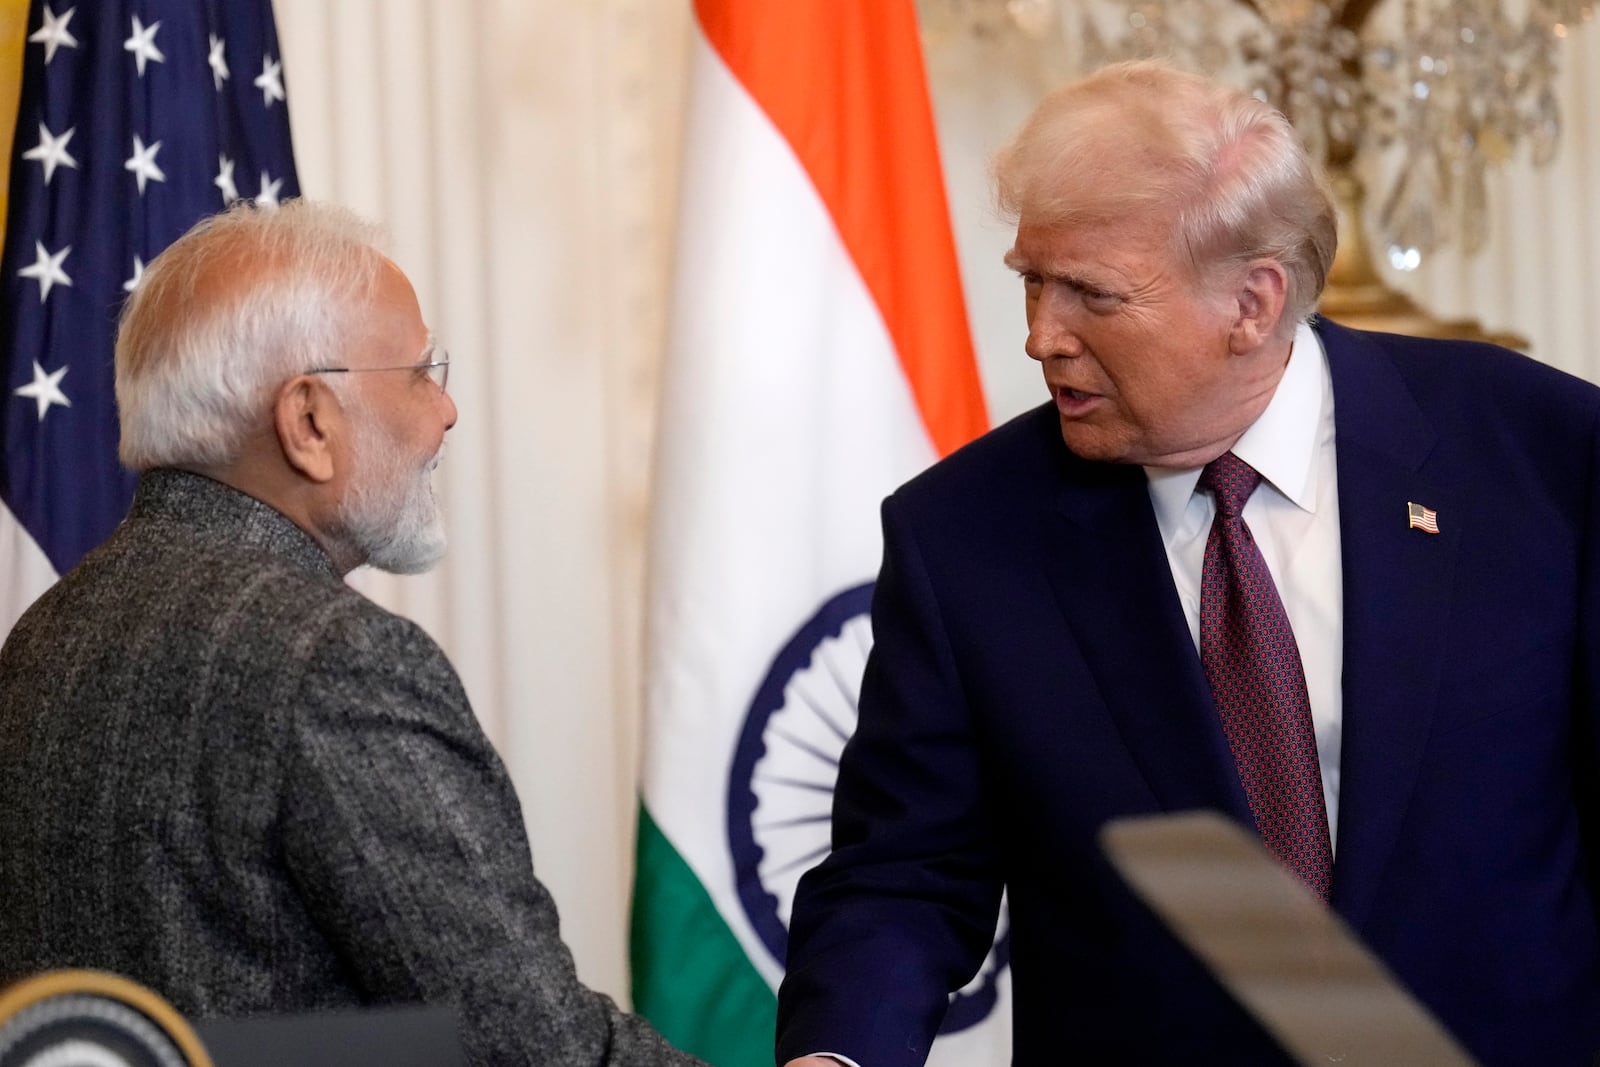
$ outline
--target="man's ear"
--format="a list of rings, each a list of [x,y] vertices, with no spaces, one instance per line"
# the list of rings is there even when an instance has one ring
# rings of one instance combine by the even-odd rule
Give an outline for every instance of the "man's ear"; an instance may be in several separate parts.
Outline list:
[[[1287,293],[1287,277],[1284,268],[1274,260],[1259,260],[1249,265],[1234,291],[1236,316],[1229,333],[1230,351],[1238,356],[1254,351],[1275,336],[1285,309]]]
[[[311,481],[323,485],[334,478],[336,465],[333,450],[333,435],[345,416],[332,390],[325,383],[309,375],[301,375],[285,383],[279,391],[273,407],[274,427],[282,454],[289,466]]]

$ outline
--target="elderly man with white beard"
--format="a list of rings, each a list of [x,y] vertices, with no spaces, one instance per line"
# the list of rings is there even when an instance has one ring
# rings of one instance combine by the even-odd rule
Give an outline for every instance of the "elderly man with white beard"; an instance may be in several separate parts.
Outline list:
[[[360,564],[405,573],[427,570],[445,550],[430,478],[458,412],[446,389],[449,358],[430,334],[405,275],[376,249],[372,228],[341,209],[298,200],[273,211],[240,206],[199,224],[153,262],[125,308],[115,354],[122,462],[142,475],[130,514],[115,533],[27,611],[0,653],[0,984],[49,968],[100,968],[144,982],[192,1017],[297,1012],[416,1001],[451,1006],[474,1064],[648,1065],[697,1063],[577,979],[550,896],[534,876],[518,800],[445,655],[416,625],[382,610],[341,581]]]

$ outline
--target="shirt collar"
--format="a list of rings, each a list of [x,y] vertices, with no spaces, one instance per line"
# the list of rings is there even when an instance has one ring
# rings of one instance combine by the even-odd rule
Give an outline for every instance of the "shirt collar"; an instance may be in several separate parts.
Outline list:
[[[1285,497],[1303,510],[1314,511],[1317,485],[1316,451],[1329,379],[1325,353],[1313,328],[1302,322],[1296,331],[1288,363],[1267,407],[1233,447],[1232,452],[1254,468]],[[1177,529],[1194,492],[1202,468],[1178,469],[1145,467],[1151,497],[1161,529]]]

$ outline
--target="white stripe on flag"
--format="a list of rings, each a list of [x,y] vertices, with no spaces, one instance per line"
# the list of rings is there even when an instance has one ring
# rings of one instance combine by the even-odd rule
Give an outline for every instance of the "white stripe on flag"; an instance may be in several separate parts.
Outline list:
[[[649,713],[643,793],[664,834],[694,871],[748,955],[775,987],[781,972],[755,934],[738,900],[726,838],[728,770],[749,703],[775,653],[828,595],[873,579],[880,560],[879,502],[935,457],[884,324],[821,200],[785,141],[699,32],[695,38],[675,293],[662,412],[648,629]]]
[[[41,549],[4,504],[0,501],[0,642],[30,604],[56,581],[57,576]]]

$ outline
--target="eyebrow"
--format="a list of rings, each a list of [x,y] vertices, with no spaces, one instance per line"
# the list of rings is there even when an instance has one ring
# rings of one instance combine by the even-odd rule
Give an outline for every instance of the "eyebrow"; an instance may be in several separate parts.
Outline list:
[[[1035,263],[1028,257],[1013,247],[1004,254],[1003,261],[1007,267],[1019,273],[1032,273],[1056,281],[1095,285],[1082,272],[1075,270],[1053,270]]]
[[[1097,279],[1074,270],[1054,271],[1036,266],[1030,262],[1026,256],[1012,248],[1005,253],[1003,260],[1008,267],[1019,273],[1027,273],[1036,274],[1053,282],[1058,282],[1080,289],[1116,294],[1122,292],[1113,282]]]

